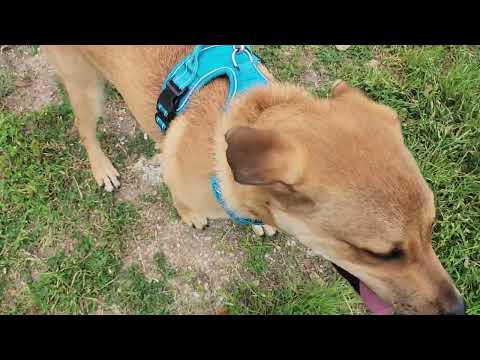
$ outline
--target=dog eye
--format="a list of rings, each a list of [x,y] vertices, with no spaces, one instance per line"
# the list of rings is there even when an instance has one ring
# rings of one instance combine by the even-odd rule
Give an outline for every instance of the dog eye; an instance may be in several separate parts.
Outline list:
[[[405,255],[404,254],[403,250],[396,248],[394,249],[388,253],[382,254],[376,253],[368,250],[364,250],[372,256],[378,259],[383,260],[396,260],[401,258]]]

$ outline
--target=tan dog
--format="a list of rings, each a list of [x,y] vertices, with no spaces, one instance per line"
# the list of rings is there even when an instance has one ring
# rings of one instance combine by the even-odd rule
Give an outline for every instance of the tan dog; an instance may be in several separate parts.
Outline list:
[[[154,122],[155,105],[163,81],[172,67],[192,50],[192,46],[49,46],[45,49],[64,82],[76,115],[76,124],[88,154],[95,179],[109,191],[119,186],[118,173],[101,149],[96,137],[96,119],[101,115],[104,79],[110,81],[122,95],[131,111],[148,135],[162,145],[164,178],[172,194],[175,206],[184,222],[200,229],[207,225],[207,219],[228,217],[213,197],[209,182],[211,175],[218,175],[226,203],[241,216],[261,219],[268,225],[254,230],[272,235],[275,227],[292,234],[318,254],[332,261],[360,294],[369,308],[376,313],[464,314],[463,300],[432,249],[431,232],[435,218],[434,197],[403,141],[399,120],[393,110],[370,100],[359,91],[342,82],[336,82],[330,99],[318,99],[299,87],[275,82],[268,86],[254,89],[234,100],[228,112],[222,112],[229,88],[226,79],[218,79],[205,87],[194,96],[186,112],[174,120],[165,137]],[[273,80],[267,70],[263,68],[264,75]]]

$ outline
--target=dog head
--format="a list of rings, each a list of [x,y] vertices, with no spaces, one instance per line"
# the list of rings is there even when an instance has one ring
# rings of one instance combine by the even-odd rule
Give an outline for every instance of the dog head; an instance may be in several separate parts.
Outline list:
[[[404,144],[399,120],[395,112],[388,107],[371,101],[360,91],[342,81],[334,85],[330,98],[321,100],[296,87],[276,84],[254,90],[232,107],[231,122],[225,136],[227,146],[226,157],[235,183],[242,191],[243,202],[250,212],[267,223],[293,235],[318,254],[330,260],[361,296],[369,309],[376,314],[394,313],[413,314],[456,314],[464,312],[463,300],[451,279],[440,263],[432,247],[431,237],[435,216],[434,197],[410,152]]]

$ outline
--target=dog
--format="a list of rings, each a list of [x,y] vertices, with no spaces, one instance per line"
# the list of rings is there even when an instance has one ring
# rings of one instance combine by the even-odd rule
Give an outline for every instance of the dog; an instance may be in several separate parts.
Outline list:
[[[330,96],[323,99],[314,96],[300,86],[278,82],[262,64],[261,71],[270,82],[267,86],[257,87],[235,98],[225,113],[224,106],[228,91],[228,79],[216,78],[194,95],[186,111],[175,118],[165,136],[154,121],[157,99],[162,85],[171,68],[192,51],[193,46],[65,46],[42,47],[62,80],[74,110],[76,127],[87,152],[94,178],[108,192],[120,186],[119,174],[102,150],[96,138],[96,120],[102,114],[104,82],[109,81],[119,91],[133,115],[145,131],[162,150],[164,179],[171,193],[174,205],[184,223],[203,230],[209,219],[228,218],[211,191],[209,180],[213,174],[219,178],[225,202],[241,216],[261,219],[265,225],[254,225],[254,231],[260,235],[273,235],[277,228],[294,236],[315,253],[331,261],[360,295],[369,309],[376,314],[465,314],[464,300],[433,250],[431,238],[435,217],[434,196],[403,140],[399,118],[394,110],[371,100],[361,91],[340,80],[333,85]]]

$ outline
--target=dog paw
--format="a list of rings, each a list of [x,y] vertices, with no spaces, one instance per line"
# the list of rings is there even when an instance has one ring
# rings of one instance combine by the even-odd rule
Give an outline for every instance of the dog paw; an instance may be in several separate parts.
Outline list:
[[[277,231],[275,228],[268,225],[252,225],[252,228],[254,232],[257,236],[266,236],[270,237],[275,235]]]
[[[194,213],[190,213],[187,215],[182,214],[181,217],[183,222],[190,226],[194,227],[195,229],[202,230],[206,227],[208,226],[208,219],[204,216],[197,214]]]
[[[116,188],[120,186],[119,176],[120,176],[118,172],[107,157],[103,154],[96,157],[94,161],[91,162],[92,171],[96,181],[99,186],[104,186],[105,191],[112,192]]]

